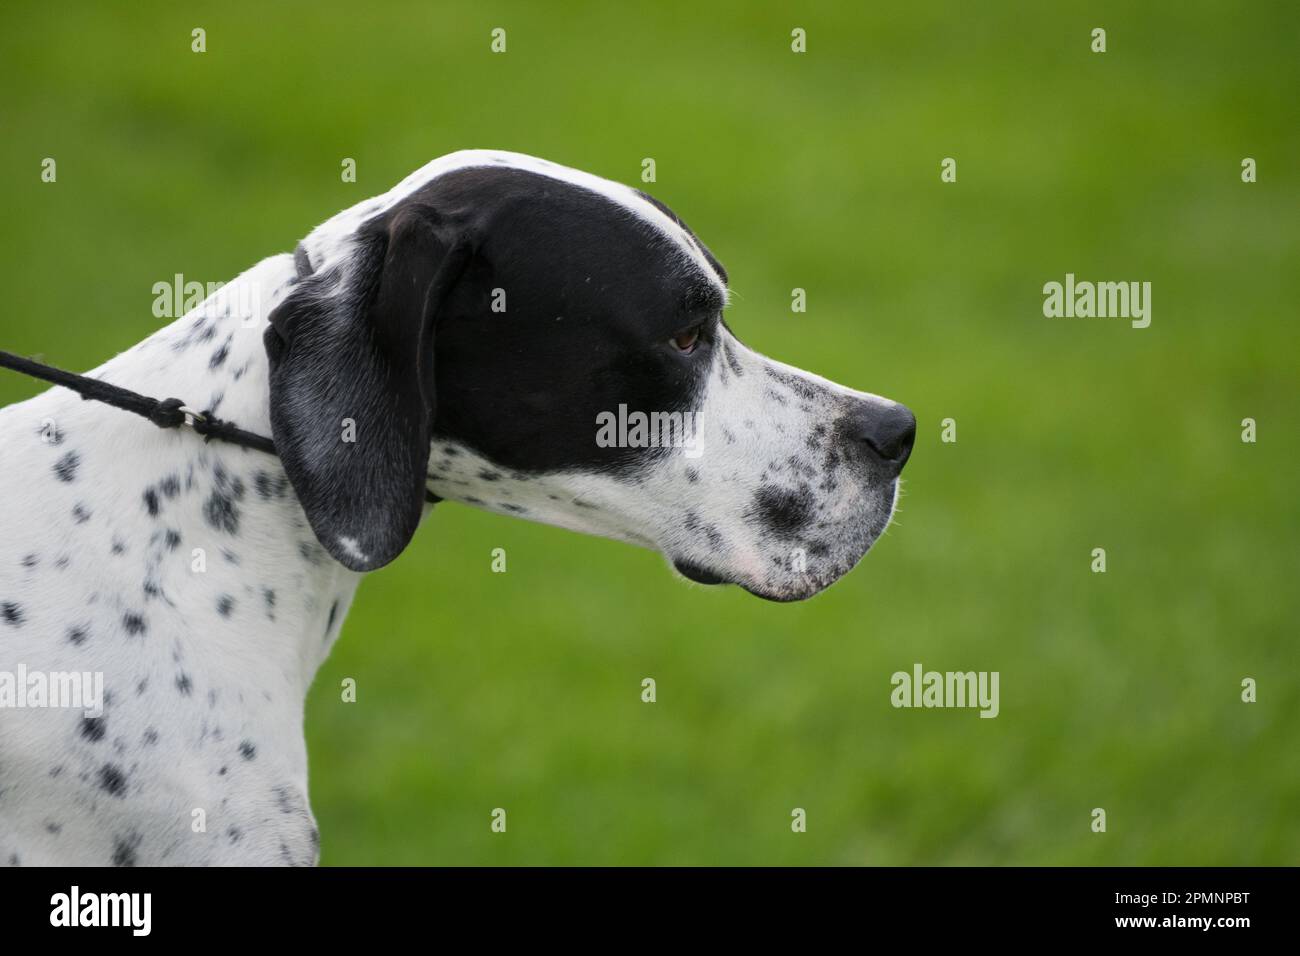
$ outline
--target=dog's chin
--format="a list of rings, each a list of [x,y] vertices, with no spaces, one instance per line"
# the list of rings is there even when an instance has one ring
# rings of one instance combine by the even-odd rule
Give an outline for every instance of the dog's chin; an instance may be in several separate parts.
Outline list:
[[[851,569],[852,564],[827,576],[816,577],[809,575],[802,575],[795,579],[782,582],[755,582],[731,578],[691,562],[672,560],[672,567],[684,578],[695,583],[712,586],[723,585],[735,585],[752,595],[776,603],[791,603],[805,600],[814,596],[827,588]]]
[[[670,563],[676,572],[688,580],[703,585],[735,585],[755,596],[771,602],[786,603],[807,600],[825,590],[853,569],[871,549],[886,529],[892,516],[894,501],[891,497],[886,513],[867,523],[860,523],[850,532],[843,534],[838,547],[817,561],[814,569],[805,571],[783,570],[773,574],[755,576],[751,568],[739,569],[668,556]],[[770,556],[759,561],[772,561]]]

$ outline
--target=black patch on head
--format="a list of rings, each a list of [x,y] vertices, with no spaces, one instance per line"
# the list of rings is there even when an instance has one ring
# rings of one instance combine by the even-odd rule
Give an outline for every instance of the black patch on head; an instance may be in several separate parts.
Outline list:
[[[59,480],[65,482],[71,482],[75,479],[81,459],[76,451],[69,451],[58,460],[53,467],[54,473]]]
[[[705,258],[722,280],[723,285],[727,284],[729,280],[727,271],[683,220],[668,206],[646,192],[639,190],[634,190],[637,194],[657,208],[678,225],[689,235]],[[721,309],[722,304],[720,300],[715,308]]]
[[[592,434],[597,414],[626,403],[631,412],[685,412],[696,408],[709,374],[708,361],[691,361],[668,345],[671,335],[695,324],[716,322],[725,272],[701,246],[717,277],[652,224],[604,195],[535,173],[497,165],[460,170],[438,177],[359,227],[348,259],[301,278],[274,311],[265,340],[271,368],[271,417],[283,464],[317,537],[336,559],[354,570],[370,570],[390,560],[406,545],[423,512],[430,439],[449,457],[457,444],[472,447],[509,475],[584,468],[635,475],[664,449],[597,444]],[[512,290],[509,315],[490,312],[492,289]],[[357,421],[356,442],[339,441],[340,421]]]

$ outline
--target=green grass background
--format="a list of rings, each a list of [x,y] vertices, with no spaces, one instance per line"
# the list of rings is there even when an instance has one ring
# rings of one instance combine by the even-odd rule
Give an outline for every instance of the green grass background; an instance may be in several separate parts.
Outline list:
[[[344,206],[383,190],[432,157],[469,145],[520,150],[633,183],[646,156],[658,161],[654,194],[676,208],[730,268],[735,297],[728,319],[751,346],[834,379],[908,402],[921,422],[898,523],[853,574],[813,601],[787,607],[676,582],[652,553],[449,505],[438,508],[403,558],[367,581],[306,706],[313,795],[326,863],[1280,864],[1300,861],[1297,434],[1300,15],[1284,3],[562,4],[8,4],[0,37],[1,346],[80,370],[154,332],[152,283],[173,276],[224,281]],[[917,661],[937,670],[1000,670],[1002,715],[891,709],[889,675]],[[1083,279],[1152,281],[1153,324],[1043,318],[1041,286],[1070,270]],[[24,399],[40,386],[4,375],[0,402]],[[1109,573],[1089,573],[1091,548],[1108,549]],[[58,185],[38,181],[44,156],[58,159]],[[508,30],[508,53],[489,53],[489,30]],[[1090,29],[1107,28],[1109,52],[1090,53]],[[1239,701],[1244,676],[1259,680],[1259,703]],[[1258,444],[1239,441],[1244,416],[1259,420]],[[189,52],[192,27],[207,28],[208,53]],[[508,809],[508,833],[489,832],[492,808]],[[789,52],[794,26],[808,30],[808,54]],[[490,574],[490,551],[507,550],[509,573]],[[1258,160],[1259,183],[1239,181],[1244,156]],[[790,313],[793,287],[808,289],[808,313]],[[342,678],[358,680],[358,703],[339,702]],[[957,158],[958,183],[941,184],[938,164]],[[341,158],[358,160],[358,183],[340,182]],[[808,810],[807,834],[790,832],[791,808]],[[642,678],[658,680],[658,703],[640,703]],[[1091,808],[1107,809],[1108,833],[1090,832]],[[958,420],[958,443],[939,442],[944,417]]]

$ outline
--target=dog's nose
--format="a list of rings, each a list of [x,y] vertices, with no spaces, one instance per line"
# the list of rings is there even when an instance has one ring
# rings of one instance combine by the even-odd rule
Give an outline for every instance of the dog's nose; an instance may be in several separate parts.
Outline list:
[[[912,412],[904,405],[895,403],[888,404],[864,403],[851,413],[847,435],[852,440],[864,444],[871,454],[893,469],[895,473],[900,472],[907,461],[913,447],[916,429],[916,421]]]

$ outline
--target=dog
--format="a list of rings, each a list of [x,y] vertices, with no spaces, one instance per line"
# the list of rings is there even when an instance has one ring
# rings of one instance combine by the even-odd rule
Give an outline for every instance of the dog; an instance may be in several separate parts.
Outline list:
[[[808,599],[851,569],[890,523],[916,420],[904,406],[768,359],[742,345],[726,324],[727,271],[672,210],[636,189],[521,154],[466,150],[434,160],[388,192],[334,215],[287,253],[263,260],[186,315],[89,374],[157,398],[171,396],[274,440],[279,456],[165,429],[58,387],[0,411],[0,670],[47,682],[49,704],[59,674],[103,674],[102,713],[34,706],[0,708],[0,861],[15,865],[315,865],[319,833],[308,802],[303,713],[306,690],[337,636],[362,575],[395,559],[438,498],[656,549],[683,577],[705,584],[731,583],[775,602]],[[644,421],[695,423],[682,440],[652,440]]]

